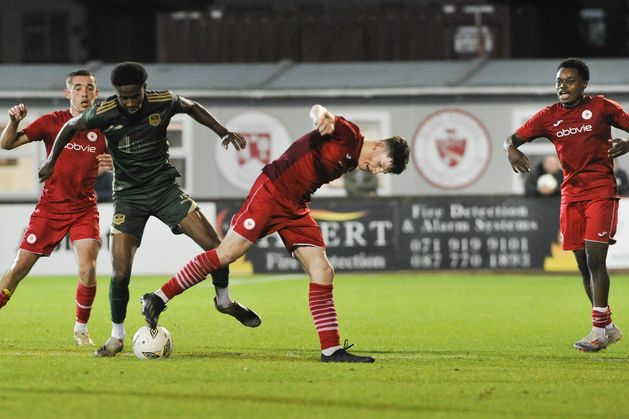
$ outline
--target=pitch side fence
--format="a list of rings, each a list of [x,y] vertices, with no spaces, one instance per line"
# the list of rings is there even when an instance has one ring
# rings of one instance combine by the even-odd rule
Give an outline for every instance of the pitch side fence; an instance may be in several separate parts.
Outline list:
[[[429,271],[444,270],[512,270],[577,271],[572,253],[561,251],[558,214],[559,200],[552,198],[530,198],[518,196],[463,196],[459,197],[400,197],[371,199],[315,198],[311,205],[313,215],[321,227],[328,247],[328,256],[337,271],[380,271],[403,270]],[[134,264],[133,275],[171,275],[201,250],[186,236],[175,236],[158,220],[150,219]],[[300,268],[285,250],[279,236],[273,235],[257,242],[249,253],[230,267],[233,273],[279,273],[300,272]],[[11,264],[34,204],[5,204],[0,206],[0,235],[0,264],[6,268]],[[72,248],[67,237],[49,258],[42,258],[31,272],[35,275],[75,275],[76,269]],[[629,199],[623,199],[620,204],[618,244],[610,247],[608,265],[610,269],[629,269]],[[232,216],[238,209],[243,200],[219,200],[199,204],[222,235],[227,231]],[[108,243],[109,224],[113,214],[111,204],[99,204],[103,245],[98,261],[98,275],[108,275],[111,271]]]

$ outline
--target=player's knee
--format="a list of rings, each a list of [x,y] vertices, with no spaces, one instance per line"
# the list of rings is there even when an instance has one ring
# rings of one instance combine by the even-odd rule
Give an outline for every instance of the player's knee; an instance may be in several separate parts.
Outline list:
[[[86,265],[79,266],[79,280],[83,285],[88,286],[92,286],[96,285],[96,269],[94,264],[90,264]]]
[[[115,269],[114,267],[111,277],[111,281],[115,283],[128,283],[130,279],[130,271],[125,269]]]
[[[322,264],[322,265],[310,270],[310,275],[312,280],[317,283],[325,285],[332,285],[335,273],[334,268],[329,264]]]

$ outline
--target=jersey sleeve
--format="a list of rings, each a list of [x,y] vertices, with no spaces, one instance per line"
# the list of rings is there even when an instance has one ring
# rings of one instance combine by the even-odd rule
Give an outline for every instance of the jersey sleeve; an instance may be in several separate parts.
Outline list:
[[[535,114],[520,127],[516,131],[517,136],[521,139],[528,142],[540,137],[544,137],[546,134],[544,127],[545,126],[544,122],[550,110],[548,107],[539,111]]]
[[[180,96],[171,91],[168,92],[171,94],[171,105],[173,110],[173,114],[183,113],[182,112],[182,106]]]
[[[104,101],[96,104],[87,109],[86,111],[81,114],[81,118],[87,129],[102,129],[107,128],[111,121],[116,115],[117,100],[115,97],[111,97]]]
[[[99,105],[95,105],[86,110],[81,116],[81,119],[88,129],[100,128],[96,112],[101,105],[100,103]]]
[[[29,142],[38,141],[45,141],[50,137],[48,126],[49,128],[49,115],[45,115],[38,118],[22,130],[27,137]]]
[[[610,99],[604,98],[604,104],[605,112],[608,116],[608,121],[611,125],[615,127],[623,130],[629,132],[629,114],[625,112],[621,105],[614,101]]]
[[[335,116],[335,127],[334,138],[340,138],[346,141],[351,141],[353,144],[363,138],[363,136],[358,126],[351,122],[340,116]]]

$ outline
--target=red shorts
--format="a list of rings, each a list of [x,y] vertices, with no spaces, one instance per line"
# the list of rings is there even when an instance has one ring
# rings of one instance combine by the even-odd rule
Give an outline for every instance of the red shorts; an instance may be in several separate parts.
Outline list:
[[[86,208],[83,212],[67,214],[62,214],[49,211],[47,207],[38,205],[31,215],[29,223],[20,246],[21,249],[40,255],[49,256],[57,245],[62,241],[66,234],[68,234],[72,242],[83,239],[93,239],[100,242],[100,237],[99,214],[96,205]]]
[[[563,237],[563,250],[576,250],[583,249],[585,245],[585,241],[589,241],[613,244],[615,241],[613,238],[616,232],[619,200],[610,198],[590,201],[583,201],[564,203],[561,204],[560,215],[560,224]]]
[[[279,196],[272,183],[266,175],[262,173],[252,187],[246,200],[237,214],[231,220],[231,229],[252,243],[277,231],[288,251],[291,255],[297,246],[312,246],[326,248],[320,228],[311,215],[308,206],[284,199]]]

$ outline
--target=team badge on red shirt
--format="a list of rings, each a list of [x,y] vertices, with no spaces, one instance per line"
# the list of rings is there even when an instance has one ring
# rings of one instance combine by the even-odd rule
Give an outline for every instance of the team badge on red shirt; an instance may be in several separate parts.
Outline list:
[[[244,220],[243,225],[244,228],[249,231],[254,229],[256,224],[254,220],[252,218],[248,218]]]

